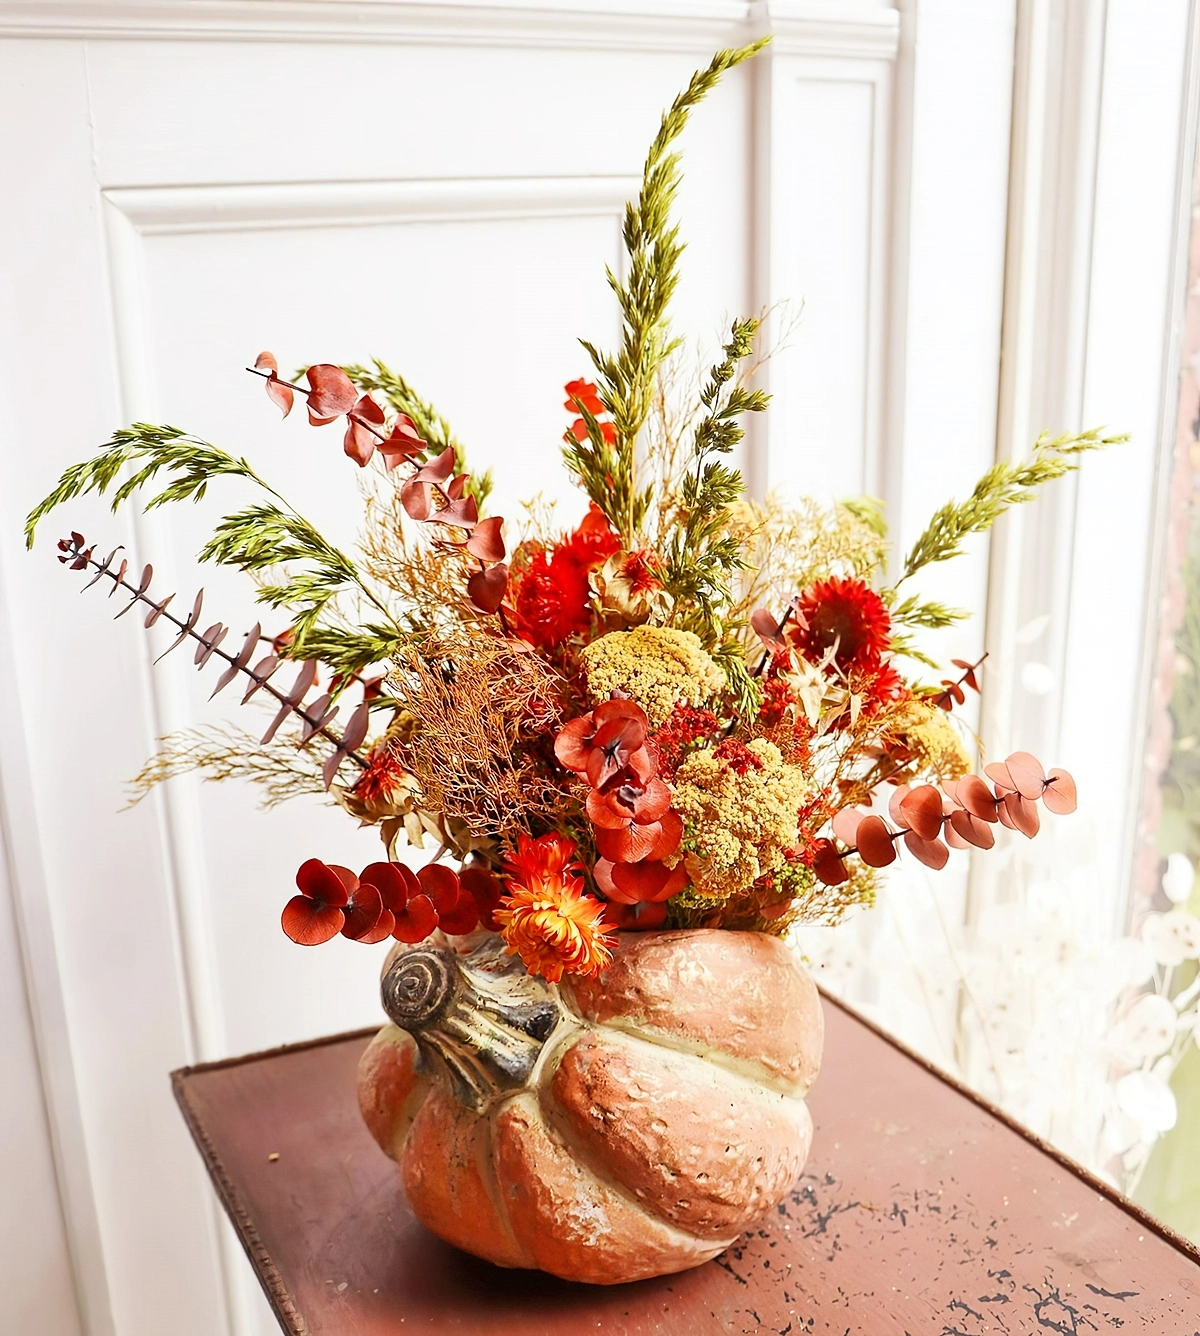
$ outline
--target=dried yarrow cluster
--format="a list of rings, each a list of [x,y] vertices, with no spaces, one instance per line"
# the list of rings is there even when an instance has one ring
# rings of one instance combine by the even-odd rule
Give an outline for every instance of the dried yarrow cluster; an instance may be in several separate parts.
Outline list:
[[[1055,813],[1074,807],[1071,778],[1021,753],[972,776],[969,736],[953,712],[977,685],[975,663],[939,677],[918,638],[965,615],[924,598],[907,583],[927,565],[958,555],[965,540],[1110,439],[1093,432],[1039,441],[1027,460],[990,469],[966,500],[943,506],[903,560],[891,554],[879,503],[747,498],[729,457],[743,436],[742,418],[768,405],[752,380],[760,322],[737,319],[713,367],[692,383],[684,377],[667,315],[681,248],[669,215],[679,176],[673,145],[694,105],[758,45],[718,54],[669,108],[647,157],[642,190],[626,209],[624,278],[610,277],[623,319],[620,348],[609,354],[586,344],[593,372],[566,385],[563,458],[587,505],[578,523],[564,533],[543,522],[522,533],[487,511],[490,477],[473,475],[447,421],[390,368],[315,363],[289,381],[268,352],[252,368],[285,416],[302,399],[312,426],[339,425],[344,455],[368,478],[365,531],[357,555],[338,550],[242,460],[173,428],[138,425],[117,433],[100,455],[69,470],[29,519],[29,532],[52,507],[86,492],[112,493],[116,505],[156,479],[166,483],[145,505],[197,499],[228,475],[259,488],[257,502],[223,517],[200,557],[253,575],[261,602],[285,627],[225,644],[230,628],[201,619],[202,592],[187,615],[150,592],[152,568],[137,573],[117,550],[102,560],[78,533],[60,544],[61,560],[128,599],[194,649],[196,664],[222,663],[218,692],[234,682],[273,711],[263,738],[228,728],[198,728],[170,738],[136,782],[135,795],[184,770],[260,781],[270,803],[303,792],[323,793],[383,838],[387,857],[359,872],[307,858],[282,918],[285,932],[309,946],[339,935],[362,942],[499,931],[529,969],[552,980],[605,968],[615,929],[717,927],[783,933],[798,919],[831,921],[873,896],[875,872],[903,852],[938,868],[955,848],[990,848],[997,825],[1034,835],[1040,800]],[[434,852],[417,874],[399,860],[403,843]]]

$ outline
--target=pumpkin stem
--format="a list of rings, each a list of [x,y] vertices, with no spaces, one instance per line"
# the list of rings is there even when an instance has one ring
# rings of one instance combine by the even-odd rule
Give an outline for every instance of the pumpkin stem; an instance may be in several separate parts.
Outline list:
[[[498,939],[487,940],[465,957],[445,948],[418,948],[398,956],[382,977],[382,1007],[395,1024],[413,1034],[424,1054],[445,1067],[455,1097],[466,1106],[480,1111],[499,1096],[526,1086],[546,1041],[565,1014],[555,991],[541,979],[528,975],[520,962],[502,952]]]

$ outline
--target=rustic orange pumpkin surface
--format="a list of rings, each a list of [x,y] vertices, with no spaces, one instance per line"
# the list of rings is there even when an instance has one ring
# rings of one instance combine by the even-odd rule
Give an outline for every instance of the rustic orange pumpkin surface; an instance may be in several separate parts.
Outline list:
[[[572,1280],[611,1284],[682,1270],[713,1258],[774,1207],[796,1181],[811,1144],[811,1121],[803,1098],[819,1069],[824,1025],[815,986],[789,949],[778,940],[758,933],[694,930],[625,935],[604,975],[554,986],[532,976],[492,938],[464,956],[447,947],[397,948],[385,968],[382,998],[391,1020],[367,1048],[358,1071],[362,1116],[384,1151],[398,1162],[413,1211],[430,1230],[456,1246],[505,1267],[538,1268]]]

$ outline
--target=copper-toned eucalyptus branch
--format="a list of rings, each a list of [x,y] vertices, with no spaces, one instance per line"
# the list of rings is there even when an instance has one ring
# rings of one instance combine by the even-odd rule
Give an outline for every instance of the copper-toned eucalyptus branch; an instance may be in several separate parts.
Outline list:
[[[365,770],[370,762],[357,751],[366,735],[371,706],[365,701],[356,708],[341,736],[330,727],[341,707],[332,704],[332,694],[328,692],[306,706],[302,701],[316,680],[317,661],[305,660],[291,689],[283,693],[270,680],[283,661],[274,650],[251,668],[250,660],[263,635],[258,624],[249,632],[236,656],[221,648],[230,628],[218,621],[201,632],[196,630],[201,614],[204,590],[199,590],[188,617],[181,619],[168,610],[174,593],[158,602],[147,593],[153,577],[153,567],[147,563],[135,585],[125,578],[130,564],[125,557],[114,567],[119,548],[114,549],[104,560],[97,560],[82,534],[75,532],[58,543],[59,559],[73,570],[93,569],[96,573],[84,589],[107,577],[112,583],[109,598],[120,588],[131,595],[131,600],[117,615],[118,619],[140,603],[149,608],[144,624],[147,629],[163,618],[177,628],[178,635],[160,659],[190,638],[198,644],[193,662],[201,668],[214,656],[228,665],[212,693],[213,698],[240,674],[251,681],[242,699],[243,705],[261,689],[275,699],[281,706],[260,742],[267,745],[290,714],[298,718],[304,725],[299,745],[303,746],[318,734],[335,746],[322,771],[328,789],[343,761],[349,759]]]
[[[416,522],[439,524],[461,529],[469,535],[460,546],[476,559],[479,568],[467,580],[467,594],[474,608],[486,614],[497,614],[506,636],[511,630],[502,604],[509,584],[501,517],[479,518],[477,497],[467,491],[468,474],[454,474],[458,459],[454,445],[449,445],[431,460],[427,458],[428,445],[407,413],[395,416],[390,432],[384,430],[387,420],[384,410],[369,393],[361,393],[343,369],[333,364],[316,363],[305,370],[309,386],[282,380],[278,374],[278,360],[265,350],[247,370],[265,379],[267,395],[288,416],[297,393],[306,397],[309,424],[322,427],[345,415],[348,423],[343,443],[346,455],[364,468],[378,451],[389,473],[405,461],[419,465],[401,487],[401,501],[406,513]]]

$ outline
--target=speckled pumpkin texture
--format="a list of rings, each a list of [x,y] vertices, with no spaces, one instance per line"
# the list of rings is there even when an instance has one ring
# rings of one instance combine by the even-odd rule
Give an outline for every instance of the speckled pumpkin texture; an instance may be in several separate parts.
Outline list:
[[[390,1024],[370,1043],[359,1068],[359,1095],[365,1121],[383,1150],[398,1162],[413,1212],[440,1238],[502,1266],[538,1268],[570,1280],[612,1284],[683,1270],[714,1257],[773,1209],[794,1184],[809,1151],[812,1125],[803,1098],[819,1069],[824,1023],[816,988],[789,948],[765,934],[693,930],[624,936],[605,975],[560,987],[567,1020],[555,1031],[524,1089],[504,1092],[480,1112],[458,1103],[436,1063],[425,1058],[410,1034]]]

